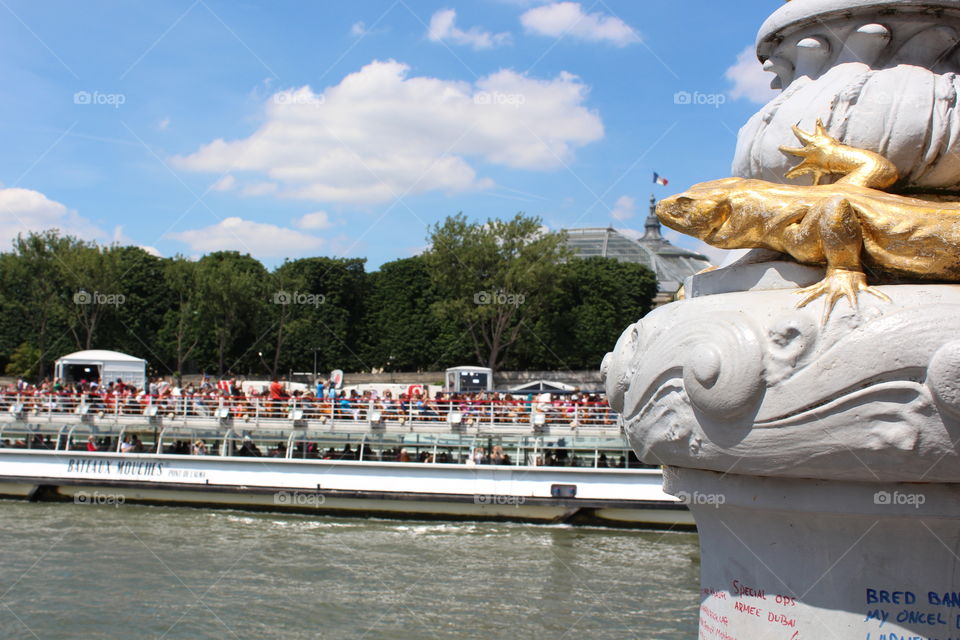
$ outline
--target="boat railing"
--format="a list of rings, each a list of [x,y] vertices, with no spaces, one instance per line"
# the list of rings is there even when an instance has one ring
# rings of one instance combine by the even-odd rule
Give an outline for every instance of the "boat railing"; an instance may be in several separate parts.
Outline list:
[[[75,454],[98,452],[121,454],[181,454],[187,456],[248,457],[458,464],[606,468],[645,468],[631,451],[627,440],[621,436],[604,437],[577,435],[560,436],[539,434],[517,435],[497,435],[460,432],[456,433],[311,431],[278,424],[256,430],[191,424],[148,425],[121,424],[119,430],[102,429],[95,423],[0,423],[0,450],[23,449]]]
[[[241,423],[244,429],[284,425],[321,430],[342,429],[362,431],[403,430],[539,433],[566,430],[588,433],[622,432],[621,418],[605,402],[516,400],[458,399],[431,400],[427,399],[401,400],[382,397],[323,399],[308,397],[273,398],[259,396],[173,395],[158,396],[109,393],[70,394],[38,392],[0,394],[0,422],[58,421],[121,425],[141,423],[199,425],[217,424],[225,427]]]

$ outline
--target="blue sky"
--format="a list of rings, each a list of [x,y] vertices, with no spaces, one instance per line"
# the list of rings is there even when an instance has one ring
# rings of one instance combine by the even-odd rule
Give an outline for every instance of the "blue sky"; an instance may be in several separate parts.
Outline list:
[[[221,248],[249,252],[269,265],[308,255],[367,257],[369,268],[422,251],[430,225],[460,211],[475,219],[511,216],[518,211],[540,216],[550,228],[601,226],[642,228],[650,193],[667,196],[696,182],[728,176],[738,130],[772,93],[751,51],[757,27],[782,3],[777,0],[616,0],[573,2],[489,0],[456,3],[413,0],[351,2],[175,0],[160,2],[1,0],[0,75],[7,89],[0,105],[0,239],[6,247],[17,231],[55,227],[88,239],[140,245],[165,256],[196,256]],[[689,92],[699,104],[677,104],[676,93]],[[654,170],[670,179],[667,188],[651,184]],[[696,240],[670,236],[683,247],[703,248]]]

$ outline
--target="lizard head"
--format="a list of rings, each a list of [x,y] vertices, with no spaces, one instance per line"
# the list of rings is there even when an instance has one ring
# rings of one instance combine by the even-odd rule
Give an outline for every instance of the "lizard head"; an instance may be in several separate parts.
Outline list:
[[[731,186],[743,180],[739,178],[727,178],[695,185],[685,192],[661,200],[656,207],[657,216],[663,224],[677,231],[703,239],[708,239],[726,221],[731,209],[729,197]]]

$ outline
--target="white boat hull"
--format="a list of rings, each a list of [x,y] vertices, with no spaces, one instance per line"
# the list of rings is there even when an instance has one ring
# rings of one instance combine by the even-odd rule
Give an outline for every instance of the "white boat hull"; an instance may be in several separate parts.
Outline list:
[[[519,521],[538,523],[568,523],[631,527],[692,528],[694,522],[686,507],[662,491],[660,470],[573,468],[373,462],[144,454],[128,454],[0,449],[0,496],[97,504],[143,503],[359,516]]]

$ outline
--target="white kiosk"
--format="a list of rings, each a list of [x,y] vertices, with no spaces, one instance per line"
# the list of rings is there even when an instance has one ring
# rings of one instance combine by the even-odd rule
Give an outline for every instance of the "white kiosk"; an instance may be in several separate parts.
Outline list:
[[[65,383],[74,383],[82,380],[93,381],[102,381],[104,385],[122,378],[124,383],[131,384],[143,389],[146,383],[146,360],[122,353],[108,350],[83,350],[62,357],[55,362],[55,375]]]
[[[444,390],[448,392],[465,393],[471,393],[483,391],[491,391],[493,387],[493,370],[486,367],[458,366],[446,369]]]

